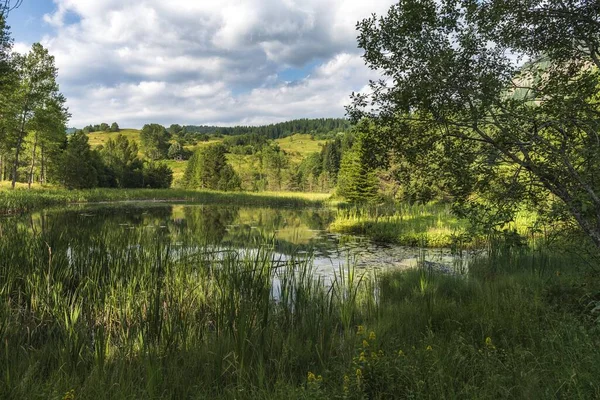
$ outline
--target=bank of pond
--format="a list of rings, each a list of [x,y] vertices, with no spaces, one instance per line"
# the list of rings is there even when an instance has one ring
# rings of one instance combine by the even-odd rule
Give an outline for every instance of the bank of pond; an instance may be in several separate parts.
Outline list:
[[[295,398],[299,399],[434,398],[600,398],[600,287],[594,257],[560,250],[540,241],[531,246],[487,242],[482,250],[462,246],[431,248],[384,243],[331,226],[352,221],[392,224],[396,231],[424,238],[436,231],[458,232],[464,222],[453,220],[447,208],[438,206],[400,206],[396,216],[383,216],[322,206],[325,198],[272,203],[252,197],[244,205],[215,193],[212,202],[137,202],[78,205],[54,208],[30,207],[34,211],[0,218],[0,398],[112,399]]]

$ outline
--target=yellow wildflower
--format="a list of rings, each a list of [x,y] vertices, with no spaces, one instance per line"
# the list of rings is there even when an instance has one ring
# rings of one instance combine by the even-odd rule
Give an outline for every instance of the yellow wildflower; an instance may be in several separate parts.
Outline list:
[[[486,337],[485,342],[486,346],[491,349],[495,349],[495,347],[492,341],[491,337]]]
[[[359,367],[357,370],[356,368],[356,377],[360,379],[362,376],[362,371]]]
[[[313,382],[317,379],[316,378],[315,374],[309,371],[308,374],[307,378],[308,382]]]
[[[359,361],[362,362],[366,361],[365,353],[363,352],[361,352],[359,356]]]
[[[369,347],[369,343],[365,340],[363,340],[362,344],[363,348],[365,348]]]
[[[365,330],[364,331],[364,326],[360,325],[359,324],[357,331],[357,335],[361,335],[364,334]]]
[[[72,389],[71,390],[65,393],[63,397],[63,400],[74,400],[75,398],[75,391],[76,390]]]
[[[371,331],[369,335],[369,340],[374,340],[376,339],[376,335],[374,331]]]
[[[432,351],[432,346],[430,345],[429,344],[426,348],[427,351]]]
[[[398,350],[398,356],[405,356],[404,352],[402,350]]]

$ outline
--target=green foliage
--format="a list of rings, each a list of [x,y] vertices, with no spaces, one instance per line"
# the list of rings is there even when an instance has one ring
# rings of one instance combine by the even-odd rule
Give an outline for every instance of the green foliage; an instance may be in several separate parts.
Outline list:
[[[163,126],[158,124],[145,124],[141,131],[140,136],[141,144],[147,157],[151,160],[167,159],[168,151],[170,146],[169,141],[171,136]]]
[[[34,130],[36,139],[42,136],[50,137],[58,133],[64,136],[66,122],[69,116],[65,105],[66,100],[59,91],[58,85],[56,81],[57,71],[53,57],[40,43],[34,43],[29,54],[23,55],[16,53],[12,55],[12,65],[14,69],[14,75],[10,73],[12,89],[9,93],[3,92],[0,107],[4,107],[4,112],[0,115],[2,120],[0,129],[3,133],[1,138],[4,143],[3,147],[6,152],[11,154],[12,168],[11,175],[13,189],[18,180],[22,159],[22,153],[25,147],[27,134]],[[30,171],[29,183],[32,179],[32,171]],[[35,164],[32,160],[32,169]]]
[[[186,187],[191,188],[210,189],[228,191],[240,189],[241,183],[239,177],[227,162],[226,156],[227,148],[222,144],[217,144],[204,147],[196,151],[189,160],[184,179]]]
[[[143,179],[144,187],[149,188],[168,188],[171,186],[173,179],[173,171],[166,165],[162,163],[149,162],[144,165],[143,172]]]
[[[108,185],[120,188],[134,188],[143,186],[143,163],[138,157],[138,148],[136,143],[127,139],[124,135],[119,134],[115,140],[109,139],[105,145],[99,149],[102,159],[112,177],[112,184]]]
[[[375,202],[378,198],[378,182],[375,170],[363,161],[363,149],[360,142],[356,142],[350,151],[345,152],[342,158],[338,179],[337,194],[352,202],[358,203],[365,202]]]
[[[277,139],[299,133],[310,134],[328,134],[332,132],[344,132],[350,130],[350,123],[347,119],[333,118],[322,118],[318,119],[301,119],[288,121],[274,124],[259,126],[244,126],[228,127],[206,126],[193,126],[189,125],[184,127],[187,132],[233,136],[250,134],[254,134],[271,139]]]
[[[353,105],[347,110],[355,120],[369,115],[376,123],[380,133],[375,135],[380,144],[401,154],[403,159],[410,162],[416,152],[438,156],[434,168],[442,167],[447,187],[463,211],[478,210],[474,216],[488,215],[485,225],[500,224],[511,218],[522,203],[528,203],[542,213],[560,207],[598,247],[600,243],[600,187],[596,178],[600,173],[597,155],[600,151],[597,102],[600,83],[600,44],[597,3],[581,0],[566,3],[560,1],[491,2],[416,0],[407,0],[394,5],[384,17],[372,16],[359,23],[359,46],[366,50],[364,57],[368,65],[391,79],[372,81],[370,95],[355,94]],[[529,60],[524,64],[515,62],[515,58]]]
[[[97,156],[93,154],[90,148],[87,135],[82,132],[77,132],[70,136],[66,149],[60,155],[56,166],[51,176],[62,185],[70,189],[77,189],[92,188],[98,186],[98,169],[101,165]]]
[[[120,131],[119,124],[118,126],[117,122],[113,122],[110,127],[110,132],[118,132]]]

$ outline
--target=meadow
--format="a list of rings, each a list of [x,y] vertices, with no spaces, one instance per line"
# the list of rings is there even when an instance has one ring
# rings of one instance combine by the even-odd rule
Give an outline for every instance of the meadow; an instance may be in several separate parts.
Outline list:
[[[10,399],[154,399],[255,398],[308,399],[469,398],[484,399],[513,398],[598,398],[600,394],[600,340],[600,286],[597,275],[576,260],[547,248],[519,248],[497,244],[487,257],[476,258],[462,274],[439,274],[423,264],[409,271],[359,272],[351,260],[339,266],[330,284],[315,277],[310,257],[292,256],[284,264],[276,257],[268,240],[249,242],[248,249],[216,248],[182,226],[176,236],[164,229],[106,224],[90,229],[85,222],[67,225],[51,213],[36,219],[28,215],[0,219],[0,333],[3,339],[0,361],[0,397]]]
[[[175,201],[211,204],[215,203],[279,207],[321,206],[329,199],[330,195],[319,193],[278,192],[223,192],[204,190],[166,189],[104,189],[76,190],[38,188],[30,190],[0,190],[0,215],[24,213],[51,206],[61,206],[78,203],[133,201]]]

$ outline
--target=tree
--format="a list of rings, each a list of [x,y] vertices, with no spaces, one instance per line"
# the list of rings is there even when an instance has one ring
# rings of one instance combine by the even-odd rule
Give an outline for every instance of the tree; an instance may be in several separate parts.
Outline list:
[[[128,140],[124,135],[119,134],[116,139],[109,139],[106,144],[99,150],[103,161],[113,176],[114,180],[115,186],[123,188],[143,187],[143,175],[142,171],[143,165],[142,161],[138,157],[138,148],[135,142]]]
[[[149,162],[144,165],[143,171],[144,183],[144,187],[151,188],[169,188],[173,180],[173,172],[166,164],[162,163]]]
[[[31,131],[30,135],[30,139],[31,152],[28,182],[29,189],[34,181],[34,174],[36,165],[39,160],[39,182],[44,183],[46,179],[46,172],[49,164],[55,161],[59,151],[59,147],[66,141],[66,124],[69,114],[64,104],[65,100],[61,94],[52,99],[42,108],[37,109],[29,125]]]
[[[364,150],[360,142],[357,142],[350,151],[346,151],[342,157],[338,180],[338,185],[337,194],[345,198],[351,202],[358,203],[372,202],[378,199],[378,182],[375,170],[368,165],[364,160],[363,152]]]
[[[57,118],[66,122],[68,115],[64,105],[65,99],[60,93],[56,82],[57,70],[54,63],[54,59],[42,45],[35,43],[28,55],[14,55],[14,63],[18,82],[10,100],[10,109],[6,120],[10,121],[7,130],[7,140],[13,152],[12,187],[14,188],[18,177],[18,170],[20,163],[20,158],[27,132],[37,124],[36,119],[39,114],[46,113],[48,109],[53,109],[58,113]]]
[[[118,132],[120,131],[119,124],[118,126],[117,122],[113,122],[110,127],[110,132]]]
[[[75,189],[92,188],[98,185],[98,168],[89,145],[87,135],[80,131],[71,135],[66,148],[61,154],[55,168],[52,173],[55,180],[69,189]]]
[[[11,113],[10,107],[10,99],[16,87],[16,75],[10,58],[13,40],[10,36],[9,29],[5,22],[5,14],[0,10],[0,181],[4,179],[6,167],[8,163],[8,159],[12,151],[8,143],[8,129],[10,129],[8,118]],[[0,2],[0,9],[2,7]]]
[[[600,248],[600,149],[598,116],[598,89],[600,85],[600,10],[595,0],[532,0],[513,2],[497,0],[476,1],[468,0],[402,0],[383,17],[372,16],[359,23],[359,46],[365,50],[364,57],[369,67],[381,71],[385,78],[371,83],[371,94],[354,94],[348,113],[355,120],[368,116],[390,133],[378,136],[379,141],[402,152],[404,147],[424,152],[442,149],[447,165],[456,167],[455,179],[458,183],[457,199],[467,203],[469,193],[475,192],[513,211],[518,201],[536,201],[549,197],[554,198],[578,224],[596,246]]]
[[[170,136],[164,126],[157,124],[146,124],[142,129],[140,136],[141,143],[147,157],[153,160],[165,159],[168,153]]]
[[[184,178],[185,183],[187,187],[229,191],[234,190],[239,190],[241,186],[241,182],[239,177],[228,163],[226,157],[226,147],[220,143],[196,150],[188,162]]]
[[[106,123],[101,123],[99,127],[99,131],[106,132],[110,131],[109,130],[109,125]]]

